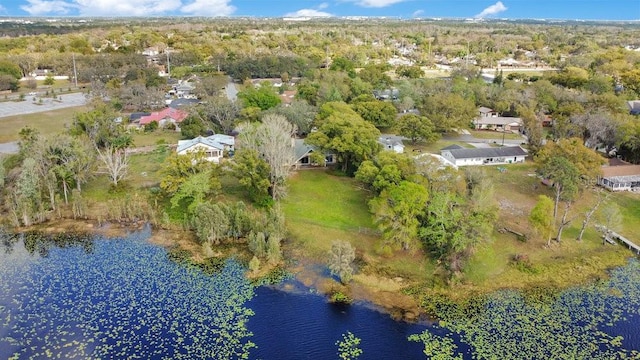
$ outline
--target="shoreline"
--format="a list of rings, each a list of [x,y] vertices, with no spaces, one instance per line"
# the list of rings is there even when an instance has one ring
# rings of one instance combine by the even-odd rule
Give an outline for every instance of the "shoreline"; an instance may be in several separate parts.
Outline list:
[[[511,289],[524,292],[541,288],[541,284],[523,282],[517,286],[482,289],[476,289],[462,283],[454,287],[425,289],[424,293],[407,294],[403,290],[414,285],[419,285],[398,277],[394,278],[383,277],[376,274],[356,274],[350,284],[344,285],[322,273],[325,269],[324,265],[310,258],[299,255],[299,249],[293,248],[294,252],[298,255],[282,267],[292,274],[296,281],[331,301],[332,294],[339,292],[347,295],[351,302],[362,304],[389,315],[395,320],[413,323],[430,322],[436,321],[436,314],[431,313],[421,303],[422,297],[444,297],[453,303],[460,303],[476,297],[482,297],[495,291]],[[195,242],[189,231],[155,228],[146,221],[128,222],[108,222],[100,223],[96,220],[88,219],[70,219],[62,218],[27,227],[15,228],[15,232],[38,231],[49,233],[62,233],[69,232],[88,233],[113,238],[126,236],[132,232],[141,231],[147,226],[152,226],[151,235],[146,241],[168,249],[176,247],[189,253],[194,263],[202,263],[207,259],[203,257],[200,245]],[[595,277],[577,278],[563,286],[549,285],[542,288],[553,291],[560,291],[577,286],[582,286],[607,278],[611,267],[597,270],[602,274]],[[242,250],[232,246],[215,253],[218,258],[242,254]],[[248,279],[254,279],[267,274],[273,268],[265,268],[256,274],[246,273]],[[280,286],[281,291],[295,291],[294,287]],[[384,284],[378,287],[370,284]]]

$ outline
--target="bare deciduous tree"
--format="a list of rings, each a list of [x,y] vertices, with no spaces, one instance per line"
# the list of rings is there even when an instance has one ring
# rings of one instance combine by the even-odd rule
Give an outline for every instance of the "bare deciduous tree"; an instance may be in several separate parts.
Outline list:
[[[610,195],[610,193],[605,194],[604,190],[600,190],[597,192],[598,196],[596,201],[590,209],[585,213],[585,217],[582,224],[579,234],[577,238],[578,241],[582,241],[582,237],[592,217],[603,202],[607,201]]]
[[[240,111],[238,104],[225,98],[216,97],[212,97],[204,101],[201,107],[201,117],[205,120],[210,121],[224,133],[227,134],[231,132],[235,125],[235,121]]]
[[[246,148],[254,150],[269,164],[270,170],[270,174],[271,194],[274,199],[282,198],[285,194],[285,182],[288,175],[295,160],[293,141],[293,137],[296,131],[296,127],[287,120],[284,116],[272,114],[264,116],[261,124],[254,126],[247,126],[242,133],[241,138],[242,145]]]
[[[125,178],[128,172],[129,158],[125,149],[118,149],[112,146],[106,148],[101,150],[96,148],[100,159],[103,163],[103,167],[99,171],[99,173],[108,174],[113,185],[117,186],[119,181]]]

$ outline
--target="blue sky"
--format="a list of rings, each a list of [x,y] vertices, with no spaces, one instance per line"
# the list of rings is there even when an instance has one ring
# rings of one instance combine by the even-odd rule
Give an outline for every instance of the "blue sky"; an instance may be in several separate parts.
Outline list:
[[[323,1],[301,0],[0,0],[0,16],[156,16],[160,15],[173,16],[262,16],[267,17],[296,16],[390,16],[408,18],[420,17],[471,18],[475,17],[521,19],[565,19],[640,20],[640,0],[459,0],[327,0]]]

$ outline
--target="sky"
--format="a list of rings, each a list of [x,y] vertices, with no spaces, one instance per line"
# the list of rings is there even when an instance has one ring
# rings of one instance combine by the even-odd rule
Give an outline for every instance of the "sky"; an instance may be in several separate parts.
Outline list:
[[[216,16],[255,16],[259,17],[322,16],[383,16],[409,18],[496,18],[521,19],[640,20],[640,0],[390,0],[197,0],[0,0],[0,17],[57,16]]]

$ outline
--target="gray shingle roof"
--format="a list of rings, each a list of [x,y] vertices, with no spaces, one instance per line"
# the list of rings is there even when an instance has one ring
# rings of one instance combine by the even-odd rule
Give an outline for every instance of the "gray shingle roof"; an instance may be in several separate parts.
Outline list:
[[[519,146],[512,147],[484,148],[462,149],[443,150],[450,152],[453,157],[457,159],[472,158],[488,158],[501,157],[520,156],[527,155],[527,153],[524,149]]]
[[[302,158],[309,153],[317,149],[313,146],[306,144],[304,139],[295,139],[295,144],[294,151],[296,162],[301,160],[300,159]]]
[[[454,144],[450,145],[439,150],[452,150],[459,149],[463,149],[465,148],[457,144]]]
[[[181,140],[178,142],[177,153],[187,149],[200,143],[220,150],[224,150],[224,145],[220,143],[209,137],[199,136],[195,138],[190,140]]]

